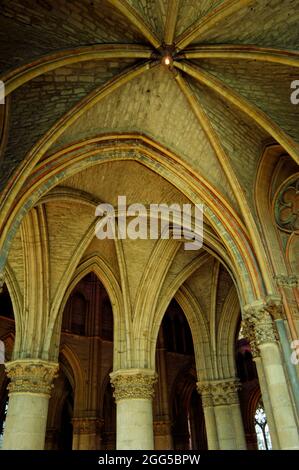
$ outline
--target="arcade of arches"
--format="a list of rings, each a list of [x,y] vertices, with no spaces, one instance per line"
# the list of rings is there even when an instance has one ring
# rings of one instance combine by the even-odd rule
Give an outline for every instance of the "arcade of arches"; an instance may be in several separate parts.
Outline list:
[[[5,101],[0,107],[0,338],[5,347],[5,364],[0,364],[0,441],[2,449],[299,449],[298,417],[299,413],[298,332],[299,219],[298,204],[299,178],[299,107],[290,102],[291,83],[299,77],[299,10],[292,0],[282,2],[253,0],[50,0],[3,1],[0,8],[0,78],[5,84]],[[125,195],[128,204],[204,204],[204,241],[201,250],[185,251],[183,239],[98,239],[95,234],[97,204],[104,202],[116,207],[119,195]]]

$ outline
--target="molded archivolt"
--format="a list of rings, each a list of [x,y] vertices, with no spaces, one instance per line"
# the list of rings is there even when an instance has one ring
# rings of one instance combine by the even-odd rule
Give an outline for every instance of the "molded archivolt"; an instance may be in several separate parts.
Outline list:
[[[52,319],[51,324],[50,333],[47,339],[46,347],[50,348],[51,356],[56,358],[58,354],[60,332],[63,312],[67,301],[72,291],[79,281],[89,273],[94,272],[102,283],[108,293],[112,307],[114,324],[114,343],[116,346],[114,349],[114,366],[116,369],[121,368],[123,362],[129,361],[129,358],[123,357],[120,352],[122,348],[116,345],[127,344],[127,351],[130,351],[129,345],[130,345],[131,320],[124,306],[124,300],[120,285],[107,261],[101,257],[96,253],[81,261],[70,279],[66,278],[60,289],[60,294],[57,298],[57,302],[53,303],[51,315]]]
[[[46,331],[44,352],[56,357],[62,310],[73,281],[93,269],[105,285],[113,305],[115,330],[115,368],[152,364],[157,330],[170,298],[176,294],[183,304],[199,349],[197,367],[210,378],[233,373],[231,343],[237,315],[237,294],[232,287],[226,300],[220,302],[212,289],[210,298],[219,311],[210,319],[205,303],[199,301],[188,279],[198,264],[192,259],[172,283],[167,278],[181,248],[172,241],[154,244],[150,254],[144,249],[137,262],[125,262],[133,251],[129,244],[116,239],[115,249],[118,271],[91,251],[87,256],[86,251],[94,236],[94,222],[86,220],[92,216],[95,192],[67,195],[74,207],[72,218],[84,207],[82,220],[85,230],[78,229],[77,238],[64,245],[61,228],[55,219],[54,205],[57,210],[56,219],[63,219],[66,195],[60,186],[82,177],[103,163],[134,161],[151,172],[155,184],[164,177],[188,202],[205,204],[205,221],[210,228],[204,249],[218,259],[213,265],[213,280],[220,274],[219,261],[227,267],[236,285],[240,303],[247,304],[276,290],[272,278],[276,263],[286,271],[283,257],[274,263],[269,252],[264,254],[263,237],[267,235],[255,221],[252,189],[259,155],[267,138],[275,138],[297,162],[299,154],[294,127],[275,99],[275,86],[264,73],[274,73],[281,86],[285,87],[289,78],[294,78],[298,63],[298,54],[285,50],[275,50],[273,46],[290,48],[298,47],[297,8],[288,0],[289,11],[277,2],[271,9],[256,0],[204,0],[197,3],[159,0],[104,0],[100,2],[55,0],[52,6],[42,1],[34,8],[28,3],[25,17],[20,2],[4,2],[2,12],[3,56],[7,56],[5,76],[12,101],[12,119],[4,168],[6,185],[1,196],[0,234],[0,274],[5,270],[13,239],[22,223],[23,239],[45,236],[45,251],[59,245],[69,248],[71,260],[64,258],[63,250],[58,249],[53,259],[57,267],[49,271],[49,260],[39,255],[39,262],[45,269],[45,285],[51,284],[51,306],[46,291],[38,296],[37,313],[39,337]],[[22,274],[8,266],[7,277],[18,281],[20,289],[34,297],[27,270],[37,265],[27,244],[24,249],[26,286],[22,287]],[[16,293],[17,328],[23,328],[27,313]],[[173,68],[161,64],[161,55],[173,54]],[[216,342],[222,345],[226,358],[217,362]],[[26,221],[44,213],[41,223],[31,227]],[[205,58],[198,56],[200,49],[192,46],[207,42]],[[263,186],[264,162],[257,177],[258,185]],[[255,194],[262,199],[262,212],[267,210],[266,194]],[[133,279],[132,271],[143,266],[147,269]],[[224,44],[217,58],[217,42],[229,42],[230,46]],[[41,311],[48,319],[47,329],[41,320]],[[258,96],[267,91],[270,103]],[[290,120],[295,119],[299,111],[293,108]],[[42,284],[40,272],[34,287]],[[47,238],[46,215],[51,235]],[[57,191],[54,204],[50,192]],[[191,82],[194,98],[188,91]],[[228,308],[231,301],[234,313]],[[199,321],[202,331],[197,331]]]
[[[60,361],[64,372],[68,379],[73,389],[75,401],[74,405],[74,409],[76,409],[80,406],[84,406],[86,400],[85,393],[86,388],[85,386],[86,378],[81,364],[76,354],[69,345],[63,344],[59,352],[62,357],[62,361]]]
[[[193,185],[189,175],[186,174],[186,182],[183,181],[183,169],[176,171],[174,167],[169,165],[169,151],[166,158],[161,155],[156,155],[144,146],[144,151],[147,155],[135,152],[130,156],[126,152],[124,156],[119,150],[113,157],[113,159],[134,159],[150,168],[168,180],[194,202],[199,203],[204,202],[206,206],[205,214],[210,222],[216,229],[230,253],[235,259],[234,264],[236,270],[244,267],[243,263],[238,262],[235,256],[241,250],[240,255],[242,260],[241,252],[245,249],[247,254],[244,259],[246,264],[248,263],[248,254],[251,258],[252,256],[246,247],[248,243],[246,234],[242,243],[240,236],[240,225],[237,223],[238,236],[233,236],[234,226],[231,212],[227,215],[227,219],[225,222],[225,212],[224,208],[218,209],[220,201],[216,199],[214,195],[209,194],[209,188],[205,186],[204,181],[200,181],[201,187],[195,179]],[[82,151],[76,151],[77,157],[76,159],[74,153],[67,152],[66,155],[71,164],[66,166],[65,156],[61,153],[60,157],[64,161],[60,171],[60,176],[58,179],[57,166],[56,164],[52,171],[48,162],[44,162],[41,168],[44,166],[47,170],[47,174],[43,178],[37,168],[39,175],[35,184],[32,180],[28,189],[27,195],[22,198],[26,200],[26,210],[38,202],[39,198],[57,184],[62,182],[68,177],[89,165],[97,164],[101,161],[106,161],[111,160],[111,154],[107,155],[102,151],[100,154],[97,145],[94,150],[86,154],[83,153],[84,161],[82,158]],[[237,276],[241,284],[246,285],[251,277],[244,273],[244,275]],[[15,225],[15,230],[24,211],[24,206],[16,219]],[[250,289],[240,287],[240,292],[250,296]],[[252,274],[256,269],[254,260],[253,265],[248,267]],[[237,250],[232,250],[233,244],[237,244]],[[200,191],[199,197],[194,195]],[[137,145],[138,151],[140,150],[140,144]],[[5,243],[8,246],[9,239]],[[3,249],[4,254],[7,249]],[[13,232],[11,230],[10,238]],[[253,283],[257,282],[252,279]],[[115,150],[115,143],[113,147]]]

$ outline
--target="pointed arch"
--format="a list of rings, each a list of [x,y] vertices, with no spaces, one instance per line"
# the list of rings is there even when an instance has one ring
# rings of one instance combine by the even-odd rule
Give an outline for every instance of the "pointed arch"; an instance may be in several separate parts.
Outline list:
[[[205,205],[205,215],[217,233],[228,252],[234,266],[235,276],[244,303],[250,303],[255,299],[263,297],[264,291],[264,285],[253,249],[250,243],[246,229],[233,209],[227,205],[215,189],[202,177],[194,174],[189,167],[185,164],[174,154],[145,136],[124,134],[118,137],[117,143],[113,140],[113,136],[100,136],[68,147],[56,153],[42,162],[36,169],[28,181],[26,189],[17,203],[19,209],[15,208],[10,225],[9,234],[3,234],[2,239],[3,253],[2,264],[4,263],[10,246],[11,238],[17,229],[25,211],[37,203],[40,198],[53,187],[84,168],[109,161],[128,160],[134,160],[149,168],[163,177],[189,198],[192,202]]]
[[[63,370],[69,382],[73,386],[74,394],[74,408],[76,409],[84,404],[86,399],[85,394],[85,376],[84,371],[81,365],[78,357],[69,345],[63,344],[60,350],[60,353],[69,365],[72,373],[71,377],[70,372],[67,367],[63,367]]]
[[[127,345],[130,338],[123,338],[124,334],[130,337],[131,329],[130,320],[125,317],[124,313],[122,292],[118,281],[109,263],[97,253],[93,253],[87,258],[82,260],[75,271],[70,281],[68,279],[61,287],[61,294],[59,305],[55,312],[52,312],[51,324],[49,329],[49,333],[45,347],[51,346],[51,355],[55,357],[58,353],[57,348],[57,339],[60,335],[60,331],[63,312],[67,301],[72,291],[81,279],[91,272],[93,272],[103,284],[108,294],[112,306],[114,327],[114,343],[116,344],[125,339]],[[121,369],[122,362],[126,359],[122,355],[119,347],[114,347],[114,365]]]

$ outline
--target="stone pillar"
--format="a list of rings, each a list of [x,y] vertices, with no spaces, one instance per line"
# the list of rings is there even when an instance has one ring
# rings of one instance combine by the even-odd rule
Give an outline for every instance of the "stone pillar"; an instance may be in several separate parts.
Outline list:
[[[120,370],[115,372],[110,375],[117,407],[117,413],[116,438],[117,444],[116,446],[118,450],[154,450],[153,424],[153,418],[152,401],[154,393],[154,385],[157,380],[156,374],[153,370],[145,369],[128,369],[126,370]]]
[[[244,429],[240,409],[239,398],[237,393],[239,386],[238,380],[234,379],[211,381],[211,387],[218,434],[219,446],[221,450],[246,450],[246,443]]]
[[[197,382],[197,391],[201,396],[204,415],[205,421],[205,425],[207,437],[208,447],[209,450],[219,450],[219,444],[217,428],[216,420],[213,401],[210,383],[208,382]]]
[[[272,448],[273,450],[277,450],[280,448],[277,433],[272,407],[269,396],[267,382],[265,376],[263,365],[260,355],[260,352],[255,340],[255,336],[253,324],[247,321],[243,321],[243,332],[244,336],[248,339],[250,343],[252,356],[255,363],[262,397],[262,400],[267,419],[268,424],[271,438]]]
[[[55,428],[48,428],[46,431],[45,442],[44,449],[47,450],[58,450],[58,446],[59,430]]]
[[[171,428],[171,424],[169,420],[165,421],[164,421],[158,420],[160,421],[154,421],[154,446],[155,450],[172,450],[173,448],[172,437]]]
[[[160,329],[157,341],[156,356],[156,369],[159,377],[155,389],[155,396],[153,412],[154,414],[154,446],[155,450],[173,450],[172,424],[170,420],[168,393],[168,385],[167,381],[168,377],[167,371],[166,350],[164,342],[164,338],[162,329]]]
[[[274,306],[267,301],[258,301],[244,308],[244,313],[245,319],[251,326],[254,333],[255,342],[260,352],[264,372],[270,401],[276,426],[280,449],[299,449],[299,439],[295,413],[293,408],[291,399],[283,366],[281,355],[276,338],[276,334],[272,318],[269,312],[273,310]]]
[[[44,449],[48,409],[48,405],[52,386],[52,383],[58,369],[58,364],[36,359],[23,359],[6,363],[6,369],[10,382],[8,387],[9,391],[9,402],[4,435],[3,449],[16,450],[40,450]]]
[[[236,442],[237,446],[237,450],[246,450],[247,448],[246,440],[245,436],[244,427],[241,411],[238,392],[240,385],[238,380],[230,382],[227,386],[227,400],[230,405],[231,412],[233,424],[234,425]]]
[[[101,432],[103,424],[103,420],[95,417],[86,417],[84,418],[73,418],[72,422],[73,426],[73,450],[101,450]]]

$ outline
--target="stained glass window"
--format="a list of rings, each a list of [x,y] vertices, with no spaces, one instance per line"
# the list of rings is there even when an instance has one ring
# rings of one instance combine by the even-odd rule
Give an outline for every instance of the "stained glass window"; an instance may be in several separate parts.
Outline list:
[[[255,432],[256,430],[258,449],[261,450],[271,450],[272,446],[267,419],[263,406],[263,405],[260,401],[256,409],[255,416]]]

